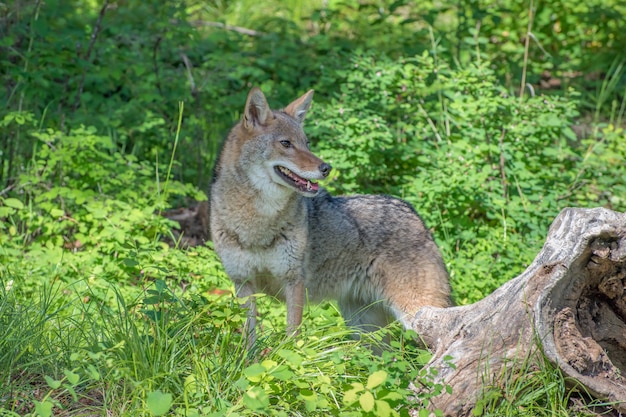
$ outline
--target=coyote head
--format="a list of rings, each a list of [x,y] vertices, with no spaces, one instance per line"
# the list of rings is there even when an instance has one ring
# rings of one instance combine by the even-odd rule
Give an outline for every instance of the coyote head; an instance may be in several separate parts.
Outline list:
[[[236,126],[238,138],[242,140],[240,164],[245,163],[245,169],[253,185],[259,189],[283,194],[287,191],[300,193],[305,196],[315,196],[319,191],[319,185],[314,181],[328,177],[332,167],[309,150],[309,142],[301,126],[312,101],[313,89],[288,105],[284,110],[278,111],[271,110],[263,93],[256,87],[249,92],[241,122]]]

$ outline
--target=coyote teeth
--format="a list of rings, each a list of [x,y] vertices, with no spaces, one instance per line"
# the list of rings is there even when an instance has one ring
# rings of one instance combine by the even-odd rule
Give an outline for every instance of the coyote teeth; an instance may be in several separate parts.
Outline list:
[[[310,193],[318,191],[318,185],[317,183],[306,178],[301,177],[296,173],[285,167],[278,165],[275,167],[275,171],[282,176],[293,186],[300,191]]]

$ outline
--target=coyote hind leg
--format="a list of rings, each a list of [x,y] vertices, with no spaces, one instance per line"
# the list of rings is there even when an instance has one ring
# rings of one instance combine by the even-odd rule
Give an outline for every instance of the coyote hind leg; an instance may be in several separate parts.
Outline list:
[[[338,301],[339,307],[346,324],[350,327],[357,329],[362,332],[373,332],[385,327],[392,321],[392,317],[389,313],[389,311],[382,301],[378,301],[368,304],[361,300],[350,297],[344,297]]]

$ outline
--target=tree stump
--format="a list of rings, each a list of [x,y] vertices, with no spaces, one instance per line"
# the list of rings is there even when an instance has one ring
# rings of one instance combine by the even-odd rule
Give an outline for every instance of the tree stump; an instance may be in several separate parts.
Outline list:
[[[449,308],[423,308],[415,316],[413,327],[435,354],[427,366],[437,370],[434,382],[451,386],[452,392],[432,399],[432,408],[442,410],[446,416],[470,416],[485,383],[495,382],[506,368],[542,353],[567,376],[582,385],[592,396],[616,403],[612,406],[621,413],[626,411],[626,215],[605,209],[567,209],[561,212],[550,227],[544,247],[530,266],[518,277],[508,282],[484,299],[472,305]]]

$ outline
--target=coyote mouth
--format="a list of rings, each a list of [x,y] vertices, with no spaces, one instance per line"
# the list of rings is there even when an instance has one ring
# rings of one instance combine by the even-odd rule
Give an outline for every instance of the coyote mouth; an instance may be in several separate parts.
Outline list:
[[[287,168],[282,166],[275,166],[274,169],[279,176],[284,179],[287,183],[291,185],[298,190],[304,193],[308,193],[315,194],[318,192],[319,188],[318,184],[306,179],[299,176]]]

